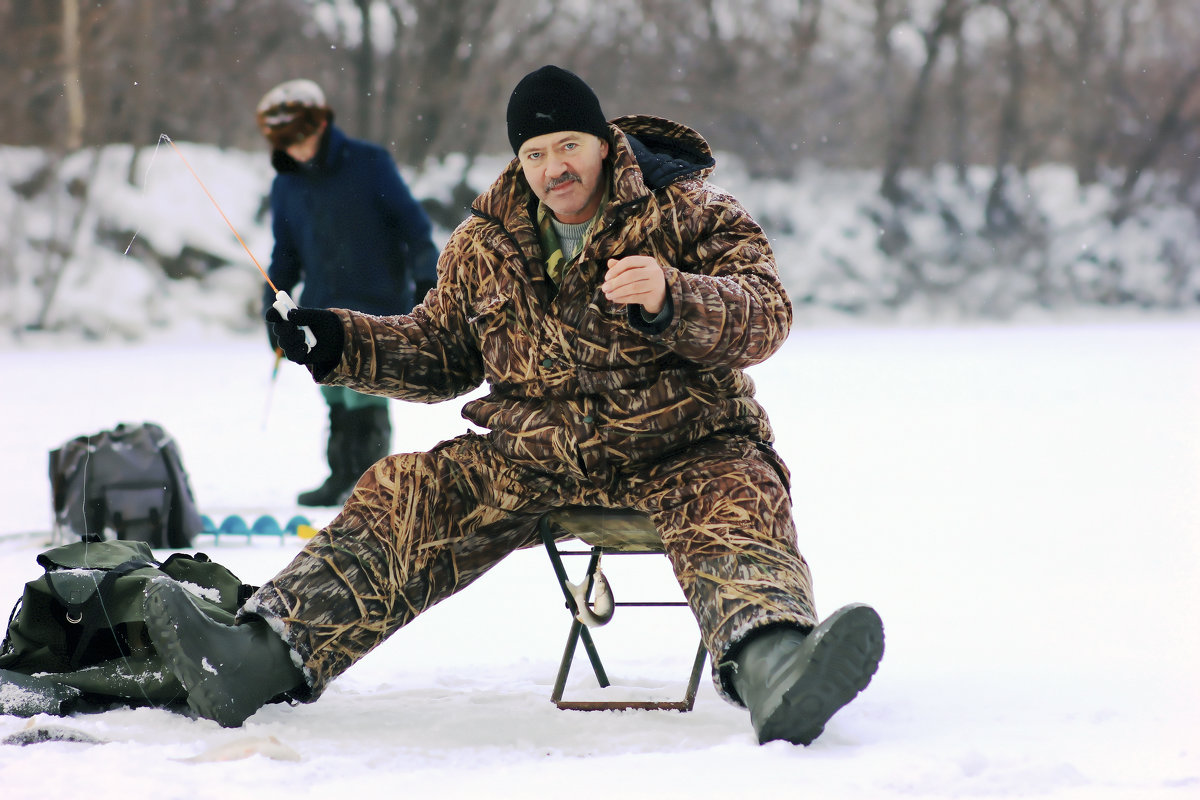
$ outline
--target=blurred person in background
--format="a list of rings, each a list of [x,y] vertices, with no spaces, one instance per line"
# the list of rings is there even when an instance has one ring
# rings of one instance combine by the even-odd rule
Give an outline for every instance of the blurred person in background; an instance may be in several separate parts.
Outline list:
[[[271,162],[276,171],[270,194],[274,247],[268,273],[276,288],[290,293],[299,283],[304,287],[296,302],[306,307],[345,308],[376,315],[407,314],[435,283],[438,252],[431,238],[431,223],[400,175],[391,157],[382,147],[347,137],[333,122],[334,115],[320,87],[308,79],[287,80],[266,93],[257,106],[256,121],[271,147]],[[329,432],[326,451],[330,474],[320,487],[299,494],[298,503],[307,506],[340,506],[363,471],[390,452],[391,430],[387,397],[357,393],[350,388],[321,386],[321,392],[329,408]],[[264,297],[264,311],[276,298],[268,284]],[[271,347],[279,347],[268,326]]]

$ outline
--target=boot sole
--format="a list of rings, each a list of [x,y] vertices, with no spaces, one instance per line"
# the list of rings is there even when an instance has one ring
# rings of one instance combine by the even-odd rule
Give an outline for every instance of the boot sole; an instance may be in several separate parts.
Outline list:
[[[179,623],[186,620],[188,629],[195,632],[192,641],[204,642],[203,631],[205,627],[217,625],[188,600],[186,590],[173,583],[161,583],[150,586],[145,601],[145,622],[151,641],[168,667],[187,691],[187,705],[199,716],[216,721],[223,727],[239,727],[259,706],[255,706],[246,713],[231,702],[228,694],[216,685],[220,680],[216,670],[201,654],[191,654],[179,634]]]
[[[758,736],[760,744],[776,739],[807,746],[820,735],[829,719],[867,686],[877,670],[883,654],[884,642],[882,622],[877,612],[869,606],[857,604],[840,609],[822,627],[818,637],[807,651],[807,663],[796,683],[785,692],[779,705],[759,727]]]

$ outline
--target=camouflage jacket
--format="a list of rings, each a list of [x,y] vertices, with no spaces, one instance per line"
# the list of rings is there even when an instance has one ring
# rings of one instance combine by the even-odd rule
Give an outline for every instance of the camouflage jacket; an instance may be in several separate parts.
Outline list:
[[[463,417],[484,428],[500,453],[530,468],[602,484],[618,467],[652,461],[663,454],[724,431],[771,443],[772,431],[744,368],[762,361],[779,348],[789,333],[793,314],[764,232],[735,199],[706,181],[715,163],[706,140],[690,128],[658,118],[637,115],[613,121],[609,203],[581,254],[556,289],[547,279],[535,219],[536,201],[515,160],[473,206],[473,214],[454,231],[439,260],[437,286],[410,315],[379,317],[339,310],[346,333],[342,361],[322,382],[407,400],[435,402],[466,394],[486,381],[491,392],[464,405]],[[672,316],[665,326],[644,323],[640,308],[610,303],[600,289],[609,257],[652,255],[665,266]]]

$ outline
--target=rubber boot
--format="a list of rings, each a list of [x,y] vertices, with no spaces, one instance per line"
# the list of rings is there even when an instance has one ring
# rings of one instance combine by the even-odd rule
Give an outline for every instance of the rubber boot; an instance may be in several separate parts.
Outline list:
[[[145,595],[145,625],[156,650],[187,691],[187,704],[198,715],[215,721],[223,727],[238,727],[261,707],[279,695],[303,685],[303,673],[293,661],[290,647],[261,620],[253,620],[235,625],[225,625],[211,619],[193,603],[188,592],[176,582],[160,581],[151,584]]]
[[[852,604],[838,610],[809,633],[791,627],[773,627],[751,636],[733,659],[732,684],[738,695],[750,711],[752,724],[760,744],[774,740],[785,740],[795,744],[808,745],[820,735],[829,719],[868,685],[882,657],[884,644],[882,621],[873,608],[862,604]]]
[[[344,404],[334,404],[329,406],[330,431],[326,449],[327,460],[330,467],[330,474],[320,487],[298,494],[297,504],[313,507],[339,506],[343,504],[360,473],[354,471],[349,462],[352,439],[350,412]]]
[[[388,405],[370,405],[348,412],[349,445],[347,466],[353,474],[353,482],[356,483],[359,477],[379,460],[389,455],[391,447],[391,430]]]

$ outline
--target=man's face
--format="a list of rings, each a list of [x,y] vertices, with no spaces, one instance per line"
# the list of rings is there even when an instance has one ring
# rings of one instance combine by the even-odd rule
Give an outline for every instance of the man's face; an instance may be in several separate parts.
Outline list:
[[[319,128],[314,134],[299,140],[285,148],[286,153],[298,163],[306,163],[315,157],[319,148],[322,135],[326,127],[326,123],[322,122]]]
[[[563,131],[530,138],[521,146],[518,156],[528,182],[536,196],[551,210],[557,220],[570,225],[590,220],[598,208],[604,193],[604,161],[609,151],[608,143],[595,135],[574,131]]]

